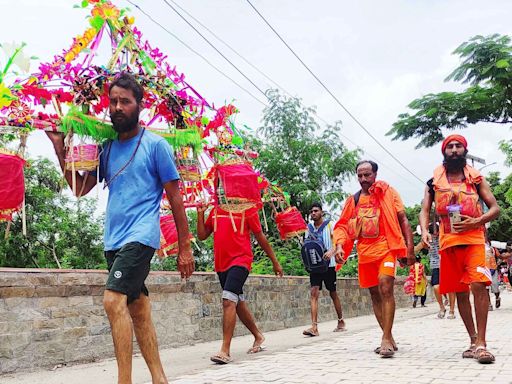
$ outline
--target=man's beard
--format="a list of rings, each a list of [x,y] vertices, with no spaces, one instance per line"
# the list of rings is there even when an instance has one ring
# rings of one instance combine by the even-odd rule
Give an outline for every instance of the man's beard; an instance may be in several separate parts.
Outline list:
[[[467,162],[465,156],[458,156],[454,157],[446,156],[445,154],[443,164],[445,167],[447,171],[459,171],[463,169],[466,166]]]
[[[139,120],[139,108],[134,113],[129,116],[123,114],[118,112],[110,114],[111,119],[114,130],[118,133],[123,133],[131,131],[137,128]],[[117,117],[122,117],[122,119],[117,119]]]

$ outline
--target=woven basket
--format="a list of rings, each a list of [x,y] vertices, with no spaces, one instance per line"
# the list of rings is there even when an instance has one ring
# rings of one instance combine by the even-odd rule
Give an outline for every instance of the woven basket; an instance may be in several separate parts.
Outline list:
[[[12,220],[12,216],[15,211],[16,213],[16,210],[0,210],[0,222],[8,222]]]
[[[285,211],[277,213],[275,219],[280,236],[282,240],[286,240],[302,235],[307,229],[307,225],[304,219],[301,214],[296,207],[288,207]]]
[[[99,155],[98,146],[95,144],[81,144],[73,147],[71,152],[70,150],[65,158],[66,170],[85,171],[93,171],[98,167],[99,163]]]
[[[201,180],[201,172],[199,160],[195,159],[177,159],[177,169],[183,181],[187,181],[196,182]]]

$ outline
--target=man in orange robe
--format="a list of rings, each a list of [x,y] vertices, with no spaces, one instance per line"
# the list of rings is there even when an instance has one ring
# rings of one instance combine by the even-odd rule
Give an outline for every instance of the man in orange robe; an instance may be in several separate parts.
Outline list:
[[[462,135],[450,135],[442,142],[443,164],[435,168],[433,178],[428,181],[425,190],[420,219],[423,242],[430,247],[431,241],[428,226],[431,207],[433,202],[441,223],[439,236],[440,250],[440,293],[456,292],[459,312],[470,338],[470,347],[462,354],[464,358],[475,358],[480,363],[492,363],[496,359],[486,348],[486,330],[489,301],[486,286],[491,284],[491,275],[485,264],[485,249],[484,224],[499,216],[499,208],[488,184],[477,170],[466,164],[467,142]],[[476,330],[469,298],[470,288],[473,293],[476,316]],[[490,209],[482,215],[481,199]]]
[[[376,318],[383,332],[381,343],[374,351],[384,357],[392,357],[397,349],[392,333],[395,310],[394,285],[397,259],[412,266],[415,262],[413,236],[405,213],[405,209],[397,191],[383,181],[376,181],[378,166],[374,161],[363,160],[357,164],[356,171],[361,190],[347,199],[340,218],[335,226],[333,235],[337,262],[342,265],[352,250],[355,241],[357,240],[358,266],[359,283],[361,287],[369,289]]]

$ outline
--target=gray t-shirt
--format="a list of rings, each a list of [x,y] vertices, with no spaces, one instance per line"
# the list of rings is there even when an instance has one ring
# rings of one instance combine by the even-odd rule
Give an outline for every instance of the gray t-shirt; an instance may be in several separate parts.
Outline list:
[[[435,268],[440,268],[439,246],[439,240],[438,236],[432,236],[432,241],[431,246],[429,250],[430,268],[431,270]]]

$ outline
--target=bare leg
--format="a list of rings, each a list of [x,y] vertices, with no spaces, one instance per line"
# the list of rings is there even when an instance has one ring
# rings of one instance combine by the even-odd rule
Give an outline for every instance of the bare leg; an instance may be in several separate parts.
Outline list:
[[[378,286],[374,286],[369,288],[370,293],[371,297],[373,310],[376,318],[381,329],[383,330],[382,309],[382,300]]]
[[[434,285],[433,290],[440,309],[440,311],[445,312],[446,310],[446,309],[443,302],[443,298],[439,291],[439,285]]]
[[[311,301],[311,311],[312,329],[316,332],[318,333],[318,327],[317,329],[318,319],[318,309],[319,287],[317,286],[312,286],[310,291]]]
[[[471,283],[471,289],[473,293],[474,297],[475,312],[476,316],[477,330],[477,336],[476,347],[482,346],[485,347],[486,345],[486,330],[488,313],[489,303],[489,296],[486,289],[485,283]]]
[[[459,313],[463,321],[467,331],[470,338],[470,344],[475,344],[477,337],[474,321],[472,315],[472,310],[469,298],[469,292],[457,292],[456,294]]]
[[[372,306],[374,311],[375,316],[381,329],[384,330],[383,315],[383,303],[380,291],[379,286],[369,287],[372,302]],[[394,349],[397,350],[396,342],[394,341],[393,337],[391,337]]]
[[[226,357],[230,357],[230,346],[232,339],[236,322],[236,308],[237,304],[232,301],[227,299],[223,299],[223,341],[221,349],[219,355]]]
[[[110,323],[118,369],[118,384],[132,384],[131,374],[132,372],[133,332],[132,323],[127,303],[127,296],[118,292],[106,289],[104,293],[103,305],[108,317]]]
[[[394,287],[394,277],[388,276],[381,276],[379,279],[379,290],[382,300],[382,324],[383,334],[382,339],[381,348],[386,347],[393,349],[394,347],[394,342],[392,334],[392,328],[394,320],[395,310]]]
[[[345,323],[343,319],[342,308],[340,300],[338,295],[336,291],[332,291],[331,293],[330,291],[330,296],[333,302],[337,315],[338,319],[338,323],[337,328],[340,329],[344,329],[345,327]]]
[[[257,326],[253,315],[250,311],[245,301],[239,301],[236,307],[236,313],[241,321],[252,334],[255,339],[253,345],[253,349],[261,346],[264,342],[265,338]]]
[[[152,384],[168,384],[162,365],[159,354],[156,333],[151,317],[151,306],[149,298],[142,293],[139,298],[132,303],[128,305],[129,310],[133,323],[136,338],[142,354],[151,373],[152,379]]]
[[[456,299],[456,295],[455,292],[450,292],[449,294],[448,292],[449,306],[449,312],[453,314],[454,314],[455,304]]]

